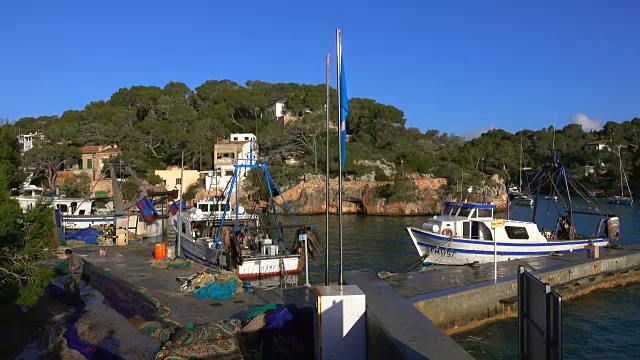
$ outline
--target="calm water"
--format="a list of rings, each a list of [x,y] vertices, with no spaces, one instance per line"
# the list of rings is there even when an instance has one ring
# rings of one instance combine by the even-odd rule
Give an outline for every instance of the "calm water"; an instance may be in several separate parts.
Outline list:
[[[636,319],[640,319],[640,283],[625,287],[598,291],[564,303],[563,311],[564,349],[566,358],[612,359],[638,358],[637,352],[640,348],[640,337],[636,335]],[[370,269],[374,271],[390,271],[398,268],[419,257],[405,229],[408,226],[419,226],[428,218],[423,216],[395,217],[344,215],[343,220],[343,251],[345,271],[356,269]],[[517,324],[515,318],[491,323],[472,331],[456,335],[454,339],[475,357],[483,359],[517,359]],[[640,242],[640,209],[610,205],[608,209],[620,217],[622,234],[620,241],[622,245]],[[338,257],[337,216],[330,216],[330,275],[332,282],[338,279]],[[310,263],[310,279],[312,284],[324,283],[324,251],[318,259]],[[591,233],[595,231],[597,218],[577,215],[574,221],[578,232]],[[541,224],[546,218],[553,219],[557,216],[552,202],[545,200],[547,207],[541,206],[537,216]],[[532,209],[527,207],[514,207],[511,213],[513,219],[531,220]],[[315,223],[324,242],[325,216],[302,217],[301,220]]]

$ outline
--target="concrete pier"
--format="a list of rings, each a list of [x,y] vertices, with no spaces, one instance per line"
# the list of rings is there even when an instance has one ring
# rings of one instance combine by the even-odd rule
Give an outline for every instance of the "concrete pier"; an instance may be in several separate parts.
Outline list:
[[[122,295],[134,300],[145,301],[149,296],[157,300],[156,304],[168,309],[169,313],[166,318],[181,324],[200,323],[212,323],[222,320],[240,316],[257,307],[270,303],[283,304],[283,299],[280,291],[268,291],[256,289],[254,293],[242,293],[234,295],[232,299],[224,301],[210,300],[201,300],[181,293],[179,289],[181,282],[176,281],[176,277],[186,277],[198,272],[204,271],[207,267],[192,261],[188,268],[155,269],[150,267],[148,261],[153,259],[153,243],[131,243],[125,247],[109,247],[107,257],[99,257],[99,247],[92,247],[78,248],[73,250],[85,260],[85,272],[112,277],[120,283],[125,284],[131,293]]]
[[[518,265],[524,265],[526,270],[534,274],[543,282],[551,284],[553,289],[561,294],[565,300],[584,294],[599,288],[613,287],[640,280],[640,245],[628,245],[621,249],[601,249],[599,258],[589,258],[586,251],[554,256],[539,257],[498,263],[498,280],[494,283],[494,264],[490,263],[477,266],[435,266],[423,267],[420,271],[405,273],[379,274],[363,270],[346,272],[345,276],[347,283],[359,286],[367,296],[368,337],[376,339],[371,346],[377,346],[387,354],[398,354],[398,358],[412,359],[471,358],[448,335],[475,327],[488,321],[517,315],[517,285],[516,276]]]

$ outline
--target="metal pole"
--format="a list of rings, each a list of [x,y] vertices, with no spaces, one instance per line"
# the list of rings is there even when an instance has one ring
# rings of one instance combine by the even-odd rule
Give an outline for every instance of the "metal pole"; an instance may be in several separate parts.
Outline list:
[[[330,55],[328,52],[326,55],[326,167],[325,206],[325,213],[326,217],[325,232],[326,237],[325,244],[326,257],[325,261],[326,265],[325,272],[325,285],[329,287],[329,209],[330,199],[329,194],[330,190],[329,165],[329,147],[330,143],[329,139],[330,131],[329,125],[330,121],[330,106],[329,108],[330,100]]]
[[[338,284],[343,286],[343,249],[342,226],[342,163],[341,132],[342,116],[341,105],[341,55],[342,51],[341,46],[341,37],[340,30],[336,29],[336,45],[337,67],[337,82],[338,122],[338,159],[339,163],[338,192],[338,204],[339,224],[338,228],[339,232],[339,245],[340,249],[339,260],[339,277]]]
[[[176,251],[177,257],[181,256],[181,247],[182,221],[183,195],[183,179],[184,157],[184,148],[181,151],[181,164],[180,187],[179,201],[178,216],[178,230],[177,243],[177,247]]]
[[[308,252],[308,238],[307,234],[304,234],[305,260],[305,271],[306,281],[305,286],[309,287],[311,286],[309,282],[309,271]]]
[[[493,230],[494,250],[494,283],[497,283],[497,244],[496,233],[496,229],[494,226]]]

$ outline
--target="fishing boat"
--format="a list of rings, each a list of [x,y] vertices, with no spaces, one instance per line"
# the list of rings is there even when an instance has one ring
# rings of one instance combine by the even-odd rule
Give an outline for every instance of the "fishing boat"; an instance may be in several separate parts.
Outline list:
[[[309,256],[314,259],[319,248],[318,236],[314,225],[302,224],[291,211],[284,198],[280,195],[280,205],[274,200],[273,193],[281,194],[268,171],[268,166],[253,160],[243,163],[239,160],[235,167],[229,190],[223,198],[209,199],[197,202],[191,210],[182,209],[182,213],[176,212],[171,220],[176,232],[180,234],[180,245],[186,256],[212,267],[233,270],[240,279],[253,279],[268,276],[300,273],[304,265],[305,258],[304,254],[305,248],[300,243],[301,234],[307,238]],[[274,222],[265,224],[261,220],[258,214],[248,212],[238,204],[238,174],[246,169],[257,169],[263,171],[271,198],[269,202]],[[280,206],[294,220],[292,225],[284,225],[279,221],[276,206]],[[289,243],[285,244],[285,234],[293,232]],[[235,197],[235,206],[230,202]]]
[[[523,194],[520,194],[515,197],[512,201],[513,205],[528,206],[532,206],[534,202],[533,198],[531,196]]]
[[[17,196],[12,198],[18,201],[22,210],[26,211],[34,206],[40,200],[50,202],[50,206],[59,211],[62,218],[62,226],[66,229],[75,230],[82,229],[94,226],[101,226],[107,224],[113,224],[114,220],[113,202],[111,198],[75,198],[60,196],[53,197],[38,195],[32,195],[30,196]]]
[[[588,245],[603,247],[609,245],[620,237],[620,225],[619,218],[601,211],[594,199],[587,198],[579,203],[570,197],[560,196],[558,201],[546,202],[555,211],[546,211],[547,215],[554,214],[554,218],[540,229],[536,221],[537,200],[534,208],[532,221],[521,221],[509,219],[499,219],[494,216],[495,205],[460,202],[446,202],[442,214],[430,219],[420,227],[408,227],[407,231],[424,263],[448,265],[460,265],[493,262],[495,250],[497,261],[503,261],[562,253],[584,251]],[[554,184],[572,185],[579,189],[567,169],[555,165],[541,171],[535,176],[539,179],[548,179]],[[598,219],[591,222],[593,226],[588,233],[578,233],[574,225],[575,215],[583,215],[591,219]],[[566,182],[558,182],[558,177],[566,178]],[[550,172],[554,175],[542,175],[542,172]]]

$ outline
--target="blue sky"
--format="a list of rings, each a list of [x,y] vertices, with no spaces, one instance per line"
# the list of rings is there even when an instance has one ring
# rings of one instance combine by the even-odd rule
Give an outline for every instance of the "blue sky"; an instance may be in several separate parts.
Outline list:
[[[210,79],[230,79],[242,84],[248,79],[275,82],[324,83],[324,53],[335,53],[335,28],[341,27],[349,97],[369,97],[405,110],[408,126],[464,135],[495,127],[514,132],[524,128],[539,129],[552,125],[556,115],[559,128],[574,121],[609,120],[620,122],[639,116],[640,82],[640,33],[636,25],[640,2],[630,1],[437,1],[161,1],[22,1],[4,1],[0,6],[0,116],[15,120],[21,117],[60,114],[67,109],[80,109],[91,101],[109,98],[118,88],[136,85],[163,85],[170,81],[181,81],[193,88]]]

